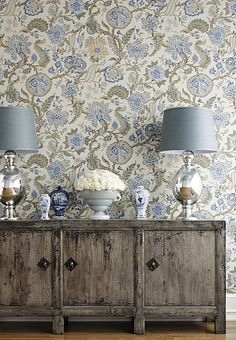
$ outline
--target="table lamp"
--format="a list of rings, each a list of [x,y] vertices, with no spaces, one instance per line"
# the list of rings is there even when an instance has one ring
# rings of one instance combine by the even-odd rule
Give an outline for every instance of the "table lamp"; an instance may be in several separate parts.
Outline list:
[[[38,151],[36,136],[34,113],[29,108],[11,107],[0,107],[0,153],[4,153],[4,157],[6,163],[4,167],[0,172],[0,202],[5,205],[5,216],[1,219],[10,220],[16,220],[17,218],[15,214],[15,205],[20,202],[25,192],[25,188],[21,174],[15,163],[16,153],[24,154],[27,153],[33,153]]]
[[[184,164],[177,173],[174,178],[172,187],[174,196],[182,205],[182,211],[179,218],[186,219],[195,219],[191,216],[192,212],[192,205],[197,202],[201,194],[202,188],[202,183],[200,175],[191,163],[196,153],[211,153],[217,151],[217,145],[215,133],[214,119],[211,110],[205,108],[193,107],[179,107],[165,110],[163,117],[162,137],[160,147],[160,152],[168,154],[182,154],[183,158]]]

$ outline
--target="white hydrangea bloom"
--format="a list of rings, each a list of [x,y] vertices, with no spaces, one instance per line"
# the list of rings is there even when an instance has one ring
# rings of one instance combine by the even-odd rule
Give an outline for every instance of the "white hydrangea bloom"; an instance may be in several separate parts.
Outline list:
[[[126,187],[124,182],[115,174],[107,170],[97,169],[96,170],[90,171],[79,178],[78,182],[76,184],[76,189],[80,191],[84,190],[103,191],[101,190],[113,191],[118,190],[123,191]]]

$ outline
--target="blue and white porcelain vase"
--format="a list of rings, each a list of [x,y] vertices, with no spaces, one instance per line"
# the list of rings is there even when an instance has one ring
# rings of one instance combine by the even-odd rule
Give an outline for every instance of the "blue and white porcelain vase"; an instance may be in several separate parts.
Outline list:
[[[147,217],[146,214],[149,198],[149,192],[142,186],[138,186],[138,187],[134,189],[132,194],[131,199],[135,209],[137,219],[143,219]]]
[[[39,204],[41,211],[42,215],[41,213],[41,219],[43,220],[47,220],[49,219],[48,215],[50,208],[51,200],[49,195],[47,194],[42,194],[39,198]]]
[[[64,219],[65,218],[64,215],[65,209],[67,206],[69,202],[69,193],[64,190],[63,190],[61,186],[58,186],[56,190],[52,191],[50,195],[51,199],[51,204],[55,212],[56,217],[60,219]]]

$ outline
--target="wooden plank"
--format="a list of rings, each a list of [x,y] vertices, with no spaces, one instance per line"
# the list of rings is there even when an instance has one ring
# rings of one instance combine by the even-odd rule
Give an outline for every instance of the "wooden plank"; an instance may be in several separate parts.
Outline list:
[[[129,317],[134,315],[135,310],[134,306],[63,306],[62,311],[64,316],[99,316],[103,317],[108,316],[125,316]]]
[[[217,317],[215,321],[215,333],[219,333],[222,334],[226,333],[226,288],[225,265],[225,224],[221,229],[216,232],[216,255],[215,259],[216,279],[216,291],[215,289],[216,297],[216,304],[218,312]]]
[[[23,229],[26,230],[52,230],[58,227],[69,230],[75,229],[80,230],[100,230],[109,228],[109,230],[130,230],[135,229],[139,227],[143,227],[147,230],[186,230],[213,230],[220,229],[224,225],[224,221],[209,220],[199,221],[163,220],[150,219],[142,220],[133,219],[129,220],[111,220],[97,221],[82,219],[73,220],[73,219],[63,220],[49,220],[45,221],[39,220],[10,221],[0,221],[0,229],[3,230],[15,230],[15,231]]]
[[[51,316],[53,313],[54,309],[53,307],[41,306],[16,306],[12,305],[14,306],[0,306],[0,317],[7,317],[5,316],[12,317],[23,317],[23,316],[27,317],[34,316],[34,317],[41,316]]]
[[[143,228],[138,228],[135,233],[135,252],[134,257],[135,255],[134,262],[134,294],[135,304],[134,327],[134,334],[143,334],[145,331],[145,321],[143,309],[144,305],[144,248],[144,232]]]
[[[51,233],[48,231],[43,232],[39,231],[15,232],[15,230],[9,231],[0,231],[0,265],[1,269],[0,276],[0,305],[29,305],[48,306],[52,305],[51,277],[52,273],[51,254],[52,250],[51,243]],[[47,259],[50,263],[47,270],[43,270],[37,265],[42,258]]]
[[[64,231],[64,252],[63,265],[71,258],[77,262],[77,266],[71,271],[64,266],[64,305],[133,305],[134,301],[133,292],[133,232],[115,231],[104,230],[99,232]]]
[[[53,304],[54,308],[57,312],[56,315],[53,315],[53,334],[64,334],[64,321],[61,309],[63,302],[63,296],[62,289],[63,291],[62,262],[62,231],[58,228],[54,230],[52,237],[52,250],[53,248],[52,257],[52,266],[53,270],[52,277],[52,288]]]
[[[144,312],[145,316],[152,316],[156,318],[185,317],[206,317],[213,318],[213,320],[216,316],[218,311],[216,306],[145,306],[144,308]]]
[[[215,305],[215,233],[211,231],[145,231],[145,263],[153,258],[157,261],[159,266],[152,272],[146,264],[145,267],[146,286],[145,293],[145,305]]]

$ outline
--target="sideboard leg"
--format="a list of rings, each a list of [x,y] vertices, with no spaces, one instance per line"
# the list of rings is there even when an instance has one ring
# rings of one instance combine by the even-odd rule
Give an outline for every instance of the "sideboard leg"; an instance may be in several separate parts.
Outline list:
[[[225,334],[226,332],[226,323],[225,316],[220,316],[218,315],[215,321],[215,333],[218,334]]]
[[[145,317],[142,315],[137,315],[133,318],[134,328],[134,333],[137,334],[144,334],[145,332]]]
[[[64,332],[64,319],[62,314],[58,314],[53,316],[53,334],[63,334]]]

